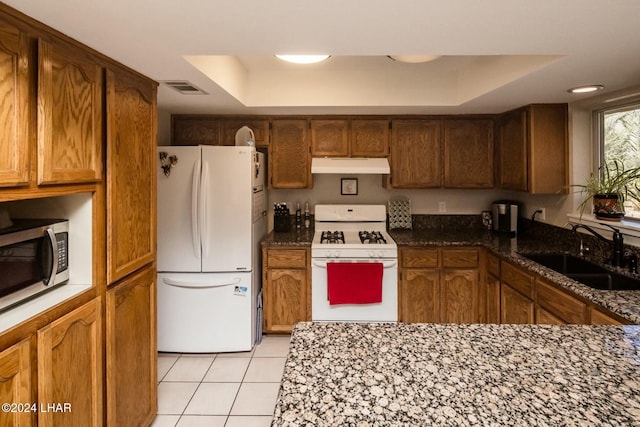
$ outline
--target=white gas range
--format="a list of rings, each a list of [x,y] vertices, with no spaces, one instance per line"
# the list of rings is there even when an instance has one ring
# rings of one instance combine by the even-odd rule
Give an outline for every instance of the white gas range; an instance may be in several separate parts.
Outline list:
[[[386,230],[386,207],[382,205],[315,205],[315,232],[311,247],[312,269],[312,321],[391,322],[397,321],[397,257],[397,245]]]

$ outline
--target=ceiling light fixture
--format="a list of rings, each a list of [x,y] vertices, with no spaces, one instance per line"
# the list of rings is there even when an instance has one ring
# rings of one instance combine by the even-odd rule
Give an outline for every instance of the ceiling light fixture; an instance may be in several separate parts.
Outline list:
[[[566,90],[570,93],[585,93],[594,92],[600,90],[601,90],[605,87],[602,85],[584,85],[586,86],[582,86],[573,88]]]
[[[388,55],[388,58],[398,62],[409,63],[424,63],[432,61],[436,59],[440,58],[440,55]]]
[[[274,55],[279,59],[288,62],[299,64],[311,64],[320,62],[328,59],[331,55]]]

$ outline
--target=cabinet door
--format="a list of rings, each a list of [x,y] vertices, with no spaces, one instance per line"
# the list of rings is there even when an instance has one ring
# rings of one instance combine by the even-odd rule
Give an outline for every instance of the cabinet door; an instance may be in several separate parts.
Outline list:
[[[486,308],[485,319],[486,323],[496,324],[500,324],[500,279],[492,274],[487,274],[486,299]]]
[[[544,104],[529,106],[529,125],[528,129],[530,142],[529,163],[528,192],[534,194],[556,194],[560,192],[566,192],[569,181],[568,173],[569,169],[568,162],[568,108],[566,104]]]
[[[493,120],[487,119],[462,119],[460,120],[444,120],[443,142],[444,158],[444,188],[492,188],[494,184],[494,177]]]
[[[107,424],[114,426],[136,426],[149,425],[157,413],[157,398],[156,303],[155,268],[147,268],[108,290],[106,296],[106,340]]]
[[[262,120],[258,119],[242,118],[237,118],[229,119],[225,118],[223,121],[223,135],[222,144],[233,146],[235,145],[235,135],[240,128],[247,125],[254,133],[256,147],[263,147],[265,148],[269,146],[269,121],[266,119]]]
[[[221,134],[222,130],[221,120],[215,117],[203,116],[194,116],[172,115],[171,120],[172,135],[171,140],[171,145],[184,145],[189,146],[194,145],[222,145]],[[235,145],[235,133],[234,136],[234,144],[229,145]]]
[[[266,276],[266,280],[263,287],[264,327],[265,332],[290,333],[297,322],[306,321],[310,320],[310,314],[307,309],[307,285],[306,270],[302,269],[286,269],[273,268],[267,269]]]
[[[0,21],[0,100],[2,107],[2,114],[0,122],[0,187],[15,186],[29,184],[29,145],[30,141],[29,124],[31,122],[29,84],[30,80],[29,43],[27,34],[5,23]]]
[[[439,271],[436,269],[404,269],[400,283],[400,303],[399,301],[400,321],[407,323],[435,323],[440,321],[439,311],[440,309],[440,285]]]
[[[20,404],[33,402],[33,396],[31,382],[30,340],[26,339],[8,348],[0,353],[0,403],[15,403]],[[0,412],[0,426],[30,426],[35,425],[34,421],[35,413],[20,411],[15,412],[3,411]]]
[[[102,171],[103,68],[80,50],[66,46],[48,43],[40,39],[39,44],[38,79],[38,184],[49,184],[95,182],[101,179]]]
[[[539,306],[536,306],[535,314],[536,320],[536,324],[546,324],[557,325],[568,324],[560,318],[556,316],[552,313]]]
[[[442,274],[440,305],[441,315],[441,321],[447,323],[478,323],[478,269],[445,269]]]
[[[441,186],[442,178],[441,120],[393,120],[392,125],[391,154],[391,186],[398,188],[432,188]]]
[[[307,188],[311,186],[308,128],[308,122],[303,119],[280,119],[272,121],[272,136],[269,151],[269,173],[271,177],[270,183],[272,188]]]
[[[350,152],[350,157],[387,157],[389,154],[389,120],[385,119],[353,119],[351,123]]]
[[[346,120],[333,120],[315,119],[311,121],[311,155],[321,157],[346,157],[348,154],[348,125]]]
[[[501,117],[499,124],[499,145],[498,150],[499,172],[499,186],[503,189],[527,191],[528,187],[527,176],[528,176],[527,145],[527,131],[526,110],[521,109],[507,113]]]
[[[103,380],[101,302],[99,297],[65,315],[39,330],[37,334],[38,362],[38,404],[70,403],[71,411],[65,412],[39,411],[38,416],[39,427],[58,426],[101,426],[103,421]]]
[[[624,323],[595,308],[593,307],[589,307],[590,319],[590,324],[595,325],[623,325]]]
[[[504,283],[501,284],[501,324],[534,324],[534,302]]]
[[[159,164],[156,158],[156,86],[154,82],[121,72],[116,72],[109,70],[107,74],[107,249],[107,282],[112,283],[155,259],[156,241],[156,168]]]
[[[563,323],[576,324],[586,324],[586,319],[587,307],[585,303],[572,296],[568,292],[538,278],[536,280],[536,297],[537,305],[544,307],[546,311],[561,319]]]

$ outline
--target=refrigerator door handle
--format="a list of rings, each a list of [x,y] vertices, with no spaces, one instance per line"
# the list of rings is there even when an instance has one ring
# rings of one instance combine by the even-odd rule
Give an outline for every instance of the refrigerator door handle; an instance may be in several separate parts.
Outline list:
[[[200,200],[199,202],[200,190],[200,176],[201,162],[199,159],[194,166],[192,181],[192,205],[191,209],[192,235],[192,241],[195,258],[201,258],[201,248],[199,216],[199,208]]]
[[[224,287],[229,286],[235,286],[241,283],[241,278],[235,278],[230,280],[222,281],[218,283],[211,281],[197,282],[199,281],[184,281],[167,278],[163,278],[162,280],[164,284],[175,287],[191,289],[207,289]]]
[[[199,217],[200,215],[200,226],[202,245],[203,257],[207,257],[209,254],[209,222],[207,212],[207,208],[209,188],[209,164],[205,159],[202,163],[202,180],[200,198],[201,199]]]

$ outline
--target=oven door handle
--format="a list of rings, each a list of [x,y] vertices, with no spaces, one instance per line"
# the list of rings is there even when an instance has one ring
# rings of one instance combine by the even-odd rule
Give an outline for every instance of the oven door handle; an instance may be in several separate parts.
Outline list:
[[[327,268],[327,263],[336,262],[344,262],[349,263],[354,262],[377,263],[382,263],[384,268],[389,268],[393,267],[397,265],[397,260],[380,261],[376,260],[369,260],[347,261],[323,261],[313,260],[312,263],[313,266],[321,268]]]

